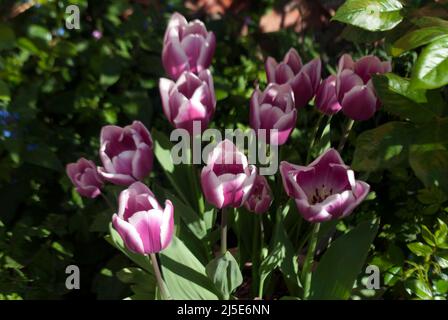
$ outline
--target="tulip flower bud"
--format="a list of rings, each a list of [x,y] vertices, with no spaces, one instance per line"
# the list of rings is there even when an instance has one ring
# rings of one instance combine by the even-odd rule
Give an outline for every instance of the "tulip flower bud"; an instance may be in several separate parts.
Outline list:
[[[269,208],[271,204],[273,199],[271,190],[267,181],[265,177],[261,175],[257,175],[251,192],[249,196],[244,204],[245,208],[250,211],[258,214],[265,213]]]
[[[185,71],[189,71],[194,73],[198,73],[203,70],[208,69],[211,63],[215,49],[216,41],[213,32],[208,32],[203,22],[196,20],[189,22],[179,13],[174,13],[169,22],[165,33],[162,54],[162,62],[166,72],[171,78],[175,80]]]
[[[101,190],[100,190],[103,185],[103,180],[99,175],[96,168],[95,164],[91,161],[84,158],[80,158],[76,163],[71,163],[66,166],[66,172],[72,182],[76,188],[76,190],[80,195],[85,197],[94,198],[101,194]]]
[[[284,187],[287,194],[295,200],[299,212],[307,221],[316,223],[346,217],[365,199],[371,187],[366,183],[355,179],[354,172],[345,165],[338,152],[333,149],[329,149],[310,164],[307,166],[302,166],[291,164],[285,161],[280,162],[280,170]]]
[[[309,101],[313,98],[317,90],[321,80],[321,62],[319,58],[317,58],[302,66],[301,58],[295,49],[291,48],[285,56],[282,62],[278,63],[274,58],[268,57],[266,61],[265,66],[268,82],[271,83],[283,84],[288,83],[291,87],[294,93],[295,104],[296,108],[301,108],[307,105]]]
[[[366,56],[354,62],[350,55],[345,54],[339,59],[338,74],[336,80],[336,94],[339,102],[342,108],[342,112],[351,119],[361,121],[370,119],[381,105],[379,100],[376,95],[371,77],[375,74],[383,74],[391,71],[391,66],[390,62],[383,62],[374,56]]]
[[[250,101],[250,123],[252,128],[256,130],[261,129],[266,129],[266,141],[271,144],[280,145],[284,144],[286,142],[295,126],[297,115],[297,111],[294,104],[294,96],[291,87],[287,84],[280,85],[272,83],[262,92],[258,89],[255,90]]]
[[[245,155],[237,149],[235,145],[230,141],[226,139],[218,144],[216,146],[208,156],[207,164],[203,169],[201,173],[201,184],[204,195],[208,202],[220,209],[226,207],[241,207],[249,195],[255,180],[256,174],[256,167],[252,165],[248,165],[248,161]]]
[[[101,131],[100,144],[100,157],[104,167],[98,168],[99,174],[106,180],[119,185],[129,185],[136,181],[144,179],[151,172],[153,161],[153,143],[150,133],[142,123],[136,120],[132,124],[123,128],[111,125],[103,127]]]
[[[200,121],[202,130],[206,129],[215,110],[216,102],[212,77],[209,70],[203,70],[197,75],[190,72],[185,72],[180,76],[176,82],[165,78],[160,79],[159,83],[159,87],[162,103],[164,113],[170,122],[174,127],[186,129],[191,135],[193,131],[193,121]]]
[[[162,208],[149,188],[141,182],[136,182],[120,193],[118,213],[113,215],[113,225],[123,240],[127,248],[131,251],[142,255],[159,252],[165,249],[170,243],[173,237],[174,225],[174,208],[170,200],[165,200],[165,208]]]
[[[342,108],[337,99],[336,92],[336,75],[331,75],[324,80],[320,85],[317,91],[315,101],[315,105],[318,110],[324,114],[329,116],[335,114],[341,110]]]

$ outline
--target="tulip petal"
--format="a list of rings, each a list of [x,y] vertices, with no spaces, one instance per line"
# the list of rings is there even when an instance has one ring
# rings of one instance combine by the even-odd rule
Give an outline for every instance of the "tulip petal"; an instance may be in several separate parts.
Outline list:
[[[140,254],[145,254],[144,246],[141,238],[135,227],[126,221],[122,220],[115,213],[112,220],[112,222],[114,227],[120,235],[123,241],[127,248],[133,252]]]
[[[367,120],[373,116],[376,110],[377,103],[377,99],[375,95],[371,89],[366,86],[356,86],[345,94],[341,104],[342,106],[342,112],[348,117],[354,120],[358,121],[362,121]]]

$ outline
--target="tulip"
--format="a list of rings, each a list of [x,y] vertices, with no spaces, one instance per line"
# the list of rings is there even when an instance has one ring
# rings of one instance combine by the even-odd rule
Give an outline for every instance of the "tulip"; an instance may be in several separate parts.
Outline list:
[[[346,217],[365,199],[370,189],[369,185],[363,181],[355,180],[354,172],[345,165],[338,152],[333,149],[329,149],[310,164],[307,166],[299,166],[283,161],[280,165],[280,169],[284,187],[287,194],[295,200],[298,209],[300,213],[307,221],[315,223]]]
[[[66,166],[66,172],[72,182],[76,188],[76,191],[82,196],[90,198],[94,198],[101,194],[101,190],[100,190],[103,185],[103,180],[98,174],[96,166],[93,161],[88,160],[84,158],[80,158],[76,163],[71,163]]]
[[[281,145],[286,142],[295,126],[297,115],[297,111],[294,104],[294,96],[291,87],[287,84],[280,85],[272,83],[262,92],[257,88],[252,95],[250,102],[250,123],[252,128],[256,130],[261,129],[266,129],[266,141],[272,144]]]
[[[336,75],[331,75],[324,80],[323,80],[318,89],[316,94],[315,103],[316,108],[321,112],[326,115],[330,116],[340,111],[342,107],[339,103],[337,99],[336,92]]]
[[[142,123],[135,120],[132,124],[123,128],[117,126],[109,125],[102,128],[100,140],[100,156],[103,166],[97,169],[101,176],[106,180],[119,185],[129,185],[136,181],[144,179],[151,172],[153,161],[153,143],[150,133]]]
[[[354,120],[361,121],[370,119],[381,105],[379,100],[376,95],[371,78],[373,74],[381,74],[392,71],[390,62],[383,62],[374,56],[366,56],[354,62],[350,55],[345,54],[339,59],[338,73],[336,81],[336,94],[339,102],[342,108],[342,112],[348,117]]]
[[[215,110],[216,102],[212,77],[209,70],[203,70],[197,75],[191,72],[185,72],[180,76],[176,82],[165,78],[160,79],[159,86],[163,109],[166,116],[174,127],[186,129],[191,134],[193,131],[193,121],[200,121],[202,130],[206,128]]]
[[[196,20],[189,22],[179,13],[174,13],[169,22],[165,33],[162,54],[162,62],[166,72],[173,79],[177,79],[184,71],[188,71],[196,73],[208,69],[211,63],[215,49],[216,41],[213,32],[208,32],[203,22]]]
[[[147,186],[140,182],[135,182],[128,188],[121,192],[119,196],[118,213],[113,215],[113,225],[123,240],[124,243],[129,250],[142,255],[160,252],[166,248],[172,240],[174,227],[174,217],[173,219],[174,208],[170,200],[165,200],[165,208],[161,207],[151,190]]]
[[[303,65],[299,55],[295,49],[291,48],[284,57],[283,61],[279,63],[272,57],[268,57],[266,61],[265,66],[268,82],[280,84],[288,83],[292,87],[294,94],[296,108],[301,108],[307,105],[309,101],[313,98],[319,86],[321,79],[321,62],[319,58],[316,58],[304,65]]]
[[[215,146],[208,156],[207,164],[203,169],[201,173],[201,183],[203,192],[208,202],[218,208],[231,207],[240,207],[246,200],[249,195],[255,180],[256,174],[256,167],[252,165],[248,165],[248,161],[245,155],[237,149],[235,145],[230,141],[226,139]]]
[[[272,202],[272,193],[268,183],[265,177],[261,175],[257,175],[255,179],[253,187],[251,192],[249,196],[244,204],[245,208],[251,212],[259,214],[266,212],[269,208]]]

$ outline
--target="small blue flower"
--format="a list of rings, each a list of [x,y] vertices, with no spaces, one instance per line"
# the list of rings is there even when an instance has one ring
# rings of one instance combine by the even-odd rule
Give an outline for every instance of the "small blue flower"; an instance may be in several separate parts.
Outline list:
[[[59,28],[56,30],[56,34],[59,36],[63,36],[65,33],[65,29],[61,27],[62,28]]]
[[[3,136],[6,138],[10,138],[12,136],[12,132],[8,130],[4,129],[3,132]]]

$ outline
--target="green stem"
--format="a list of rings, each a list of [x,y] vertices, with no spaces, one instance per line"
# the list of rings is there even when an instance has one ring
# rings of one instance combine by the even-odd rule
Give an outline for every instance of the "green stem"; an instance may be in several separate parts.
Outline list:
[[[104,193],[101,193],[102,198],[104,199],[109,208],[113,211],[115,211],[116,210],[108,198]]]
[[[227,208],[222,208],[221,213],[221,254],[224,255],[227,251],[227,227],[228,229],[227,222],[227,214],[228,216]]]
[[[154,274],[156,278],[157,283],[160,291],[161,296],[163,300],[168,300],[169,295],[167,293],[162,277],[157,259],[156,255],[154,253],[150,253],[149,255],[151,259],[152,265],[154,270]]]
[[[302,277],[304,285],[304,294],[303,299],[306,300],[309,298],[310,292],[311,283],[312,275],[312,271],[311,271],[314,258],[315,251],[317,243],[319,230],[320,228],[320,223],[314,224],[309,245],[307,254],[306,256],[302,273]]]
[[[309,160],[310,161],[312,150],[316,141],[318,130],[319,132],[320,125],[325,115],[322,113],[320,113],[319,117],[313,129],[312,133],[312,137],[310,141],[310,143],[307,154],[306,163],[304,164],[308,164]]]
[[[340,141],[338,148],[338,152],[341,153],[344,147],[351,130],[353,126],[354,122],[354,120],[350,119],[348,119],[344,130],[343,135]]]
[[[255,294],[257,291],[257,286],[259,283],[258,278],[259,274],[260,252],[259,239],[260,241],[260,234],[259,236],[260,229],[259,218],[260,220],[261,216],[257,214],[255,214],[254,219],[254,224],[252,244],[252,292]]]
[[[264,239],[264,233],[263,218],[261,215],[259,219],[257,219],[259,223],[260,237],[260,249],[258,253],[259,254],[260,264],[264,257],[263,258]],[[263,292],[264,280],[263,282],[259,274],[258,275],[258,279],[259,283],[258,288],[258,297],[261,298],[263,297]]]

